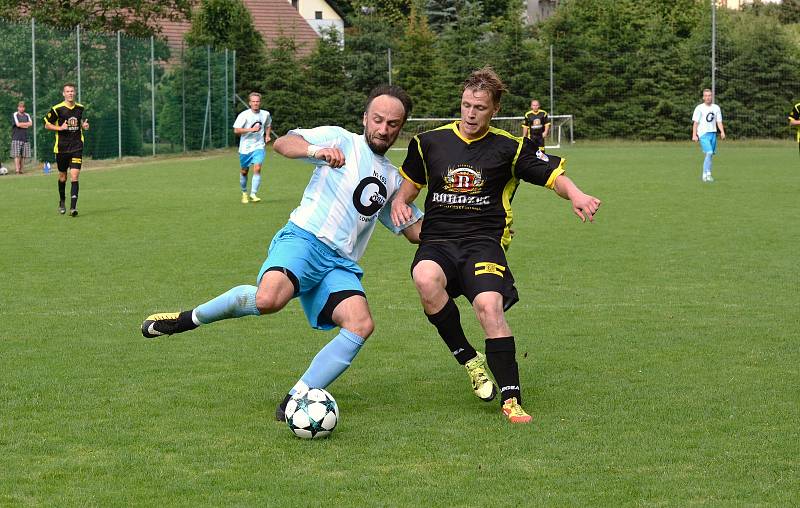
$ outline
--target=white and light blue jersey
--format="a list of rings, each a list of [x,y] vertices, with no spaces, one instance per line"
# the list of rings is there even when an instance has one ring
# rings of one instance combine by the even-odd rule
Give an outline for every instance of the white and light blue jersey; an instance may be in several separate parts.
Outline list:
[[[311,129],[293,129],[288,134],[299,135],[312,144],[329,148],[335,147],[341,150],[345,157],[345,165],[340,168],[332,168],[323,161],[309,158],[304,159],[316,165],[300,204],[290,215],[290,221],[314,235],[345,258],[356,261],[362,257],[376,224],[376,219],[396,235],[422,217],[422,212],[412,204],[414,219],[398,228],[392,224],[389,204],[404,180],[396,168],[385,156],[375,154],[369,147],[363,134],[356,134],[335,126],[324,126]]]
[[[721,110],[717,104],[706,105],[705,103],[699,103],[696,107],[693,113],[692,121],[698,123],[697,130],[697,135],[701,136],[707,132],[717,133],[717,122],[722,122],[722,115]]]
[[[271,116],[268,111],[262,110],[255,112],[248,108],[240,113],[233,124],[233,128],[251,128],[258,125],[261,128],[256,132],[250,132],[241,134],[239,149],[239,153],[245,154],[250,153],[260,148],[265,148],[265,129],[271,125]]]

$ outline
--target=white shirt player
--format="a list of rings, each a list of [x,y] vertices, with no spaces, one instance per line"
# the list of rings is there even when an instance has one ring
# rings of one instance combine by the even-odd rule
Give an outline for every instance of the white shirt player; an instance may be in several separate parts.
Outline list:
[[[345,165],[340,168],[332,168],[323,161],[309,158],[304,159],[316,165],[299,206],[290,213],[290,221],[309,232],[344,257],[357,262],[363,254],[376,224],[376,219],[396,235],[422,217],[422,212],[412,204],[414,219],[399,228],[392,224],[390,202],[404,180],[397,169],[386,157],[374,153],[369,147],[363,134],[356,134],[335,126],[325,126],[311,129],[295,129],[288,132],[302,137],[311,144],[329,148],[334,147],[339,148],[345,156]]]
[[[239,153],[245,154],[250,153],[260,148],[265,148],[265,129],[271,125],[271,116],[269,112],[265,110],[260,110],[256,113],[249,108],[240,113],[233,124],[233,128],[251,128],[255,126],[260,126],[259,130],[255,132],[244,133],[241,136],[239,147]]]
[[[698,123],[697,130],[697,135],[701,136],[706,133],[710,132],[717,133],[717,122],[722,122],[722,115],[721,110],[717,104],[706,105],[705,103],[701,103],[696,106],[691,120]]]

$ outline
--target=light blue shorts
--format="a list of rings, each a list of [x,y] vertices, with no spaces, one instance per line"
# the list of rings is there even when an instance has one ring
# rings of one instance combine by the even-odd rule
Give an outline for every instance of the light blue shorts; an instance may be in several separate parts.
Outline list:
[[[364,272],[357,263],[341,256],[310,233],[290,222],[277,232],[269,246],[268,255],[257,276],[257,286],[267,270],[274,267],[280,267],[288,270],[298,279],[299,289],[297,294],[310,325],[314,328],[324,330],[335,328],[335,324],[328,322],[321,322],[320,316],[331,294],[342,291],[357,291],[364,294],[364,290],[360,280]]]
[[[716,133],[712,132],[708,132],[699,137],[699,141],[701,149],[704,153],[709,153],[713,154],[716,153],[716,149],[717,141]]]
[[[259,165],[263,163],[265,156],[265,151],[262,147],[249,153],[244,154],[240,153],[239,155],[240,161],[240,166],[242,169],[246,169],[253,165],[259,164]]]

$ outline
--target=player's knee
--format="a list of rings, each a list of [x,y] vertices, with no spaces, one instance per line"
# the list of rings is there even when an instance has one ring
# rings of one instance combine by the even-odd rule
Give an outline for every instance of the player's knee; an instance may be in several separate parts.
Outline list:
[[[498,295],[497,297],[481,294],[473,300],[473,307],[479,321],[484,324],[495,324],[505,322],[502,304],[502,298]]]
[[[413,275],[413,279],[416,287],[422,298],[425,298],[435,294],[443,289],[445,285],[445,281],[439,276],[440,270],[436,270],[431,267],[419,264],[414,268]]]
[[[374,322],[371,317],[372,316],[368,316],[357,320],[350,321],[347,325],[342,327],[354,333],[362,338],[366,340],[374,331]]]
[[[256,294],[256,306],[261,314],[269,314],[274,313],[280,310],[285,306],[286,302],[285,298],[282,298],[280,294],[274,291],[259,289]]]

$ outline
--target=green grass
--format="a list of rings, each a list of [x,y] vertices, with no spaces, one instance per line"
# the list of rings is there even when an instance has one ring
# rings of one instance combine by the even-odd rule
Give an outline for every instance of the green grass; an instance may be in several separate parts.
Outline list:
[[[192,307],[240,283],[253,283],[270,239],[298,202],[311,168],[268,153],[261,204],[240,205],[236,155],[232,152],[83,171],[78,219],[58,215],[55,174],[0,179],[0,270],[0,505],[77,506],[167,505],[172,506],[580,506],[795,505],[800,497],[800,359],[797,195],[800,188],[800,163],[793,143],[723,143],[715,162],[716,184],[700,184],[701,153],[695,145],[616,143],[567,146],[568,172],[582,188],[605,201],[595,224],[580,224],[564,201],[544,189],[523,185],[514,200],[516,237],[508,256],[522,299],[507,315],[515,332],[526,406],[536,417],[532,426],[510,426],[499,416],[497,404],[475,400],[462,368],[454,362],[423,315],[407,270],[415,248],[379,227],[363,261],[365,285],[378,328],[349,371],[331,386],[343,416],[330,440],[301,441],[273,419],[274,406],[332,334],[310,330],[296,301],[278,315],[227,321],[169,338],[146,342],[138,332],[142,319],[150,312]],[[460,301],[465,328],[477,347],[484,342],[472,311]]]

